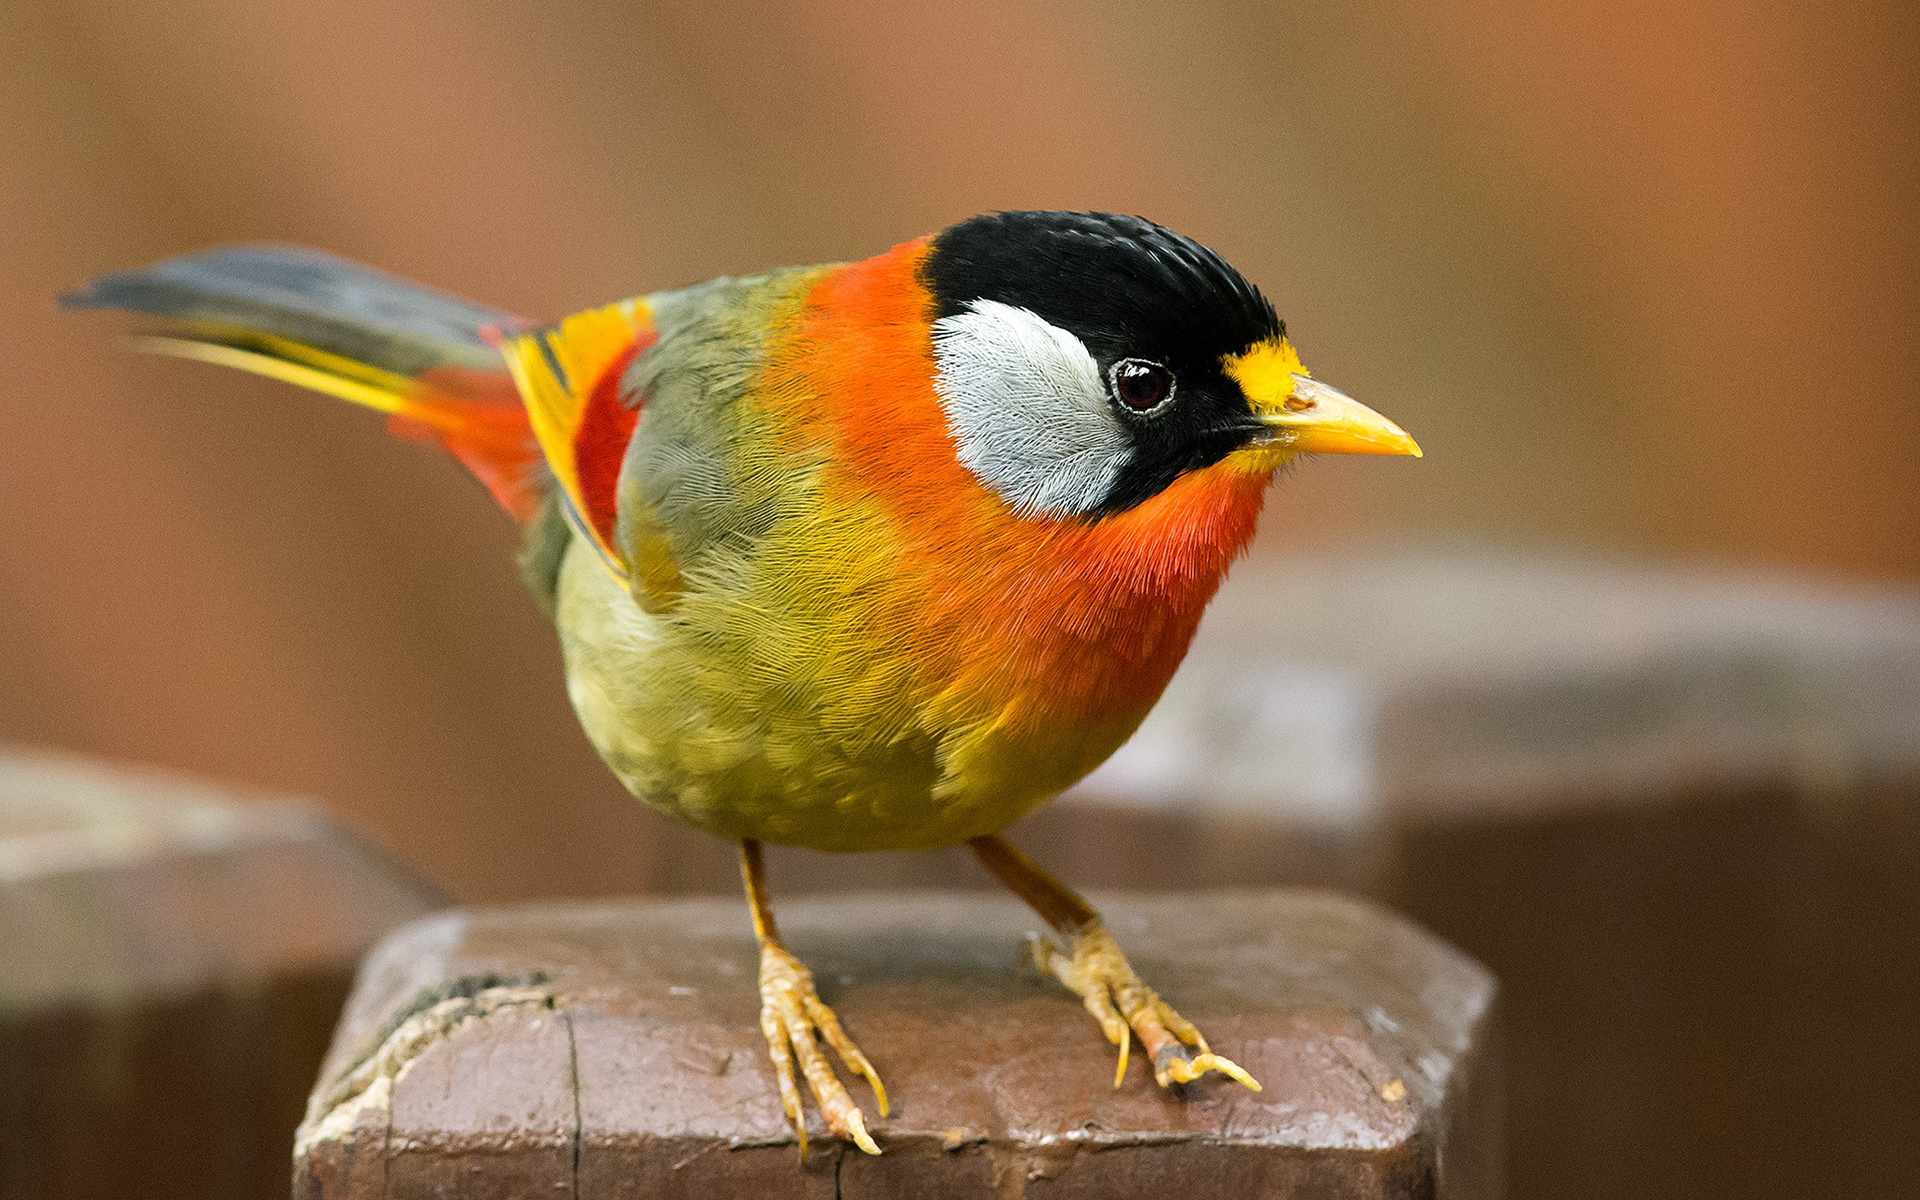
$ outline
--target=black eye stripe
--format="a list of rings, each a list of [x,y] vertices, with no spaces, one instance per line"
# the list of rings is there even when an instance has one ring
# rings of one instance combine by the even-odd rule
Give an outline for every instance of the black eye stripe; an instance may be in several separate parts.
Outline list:
[[[1129,411],[1138,414],[1145,414],[1161,408],[1171,400],[1175,389],[1175,380],[1170,370],[1162,364],[1143,359],[1129,358],[1118,362],[1109,370],[1109,384],[1111,393],[1116,402]]]

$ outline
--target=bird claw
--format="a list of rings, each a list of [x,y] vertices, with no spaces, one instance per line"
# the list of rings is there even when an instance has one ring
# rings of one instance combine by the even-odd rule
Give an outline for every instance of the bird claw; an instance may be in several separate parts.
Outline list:
[[[1141,981],[1104,925],[1096,921],[1079,932],[1066,952],[1049,940],[1035,935],[1028,944],[1036,966],[1078,994],[1111,1043],[1120,1048],[1114,1087],[1119,1087],[1124,1076],[1132,1037],[1136,1034],[1152,1062],[1156,1082],[1163,1087],[1191,1082],[1214,1070],[1257,1092],[1262,1086],[1238,1064],[1212,1052],[1202,1033]]]
[[[830,1044],[846,1068],[864,1077],[873,1089],[881,1117],[887,1116],[888,1104],[884,1087],[868,1059],[847,1035],[833,1011],[818,998],[810,971],[780,945],[763,944],[760,971],[761,1023],[775,1071],[783,1110],[796,1132],[803,1161],[808,1143],[805,1118],[795,1073],[796,1060],[830,1130],[872,1155],[881,1153],[867,1129],[865,1119],[818,1045],[820,1039]]]

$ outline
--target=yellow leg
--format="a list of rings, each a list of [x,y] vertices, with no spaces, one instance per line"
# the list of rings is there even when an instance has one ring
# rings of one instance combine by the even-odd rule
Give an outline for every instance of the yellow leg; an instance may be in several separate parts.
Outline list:
[[[832,1010],[818,998],[810,971],[782,945],[764,886],[764,867],[759,842],[742,841],[742,873],[760,951],[761,1025],[775,1070],[783,1109],[796,1131],[803,1159],[807,1148],[806,1124],[795,1073],[796,1060],[830,1129],[871,1155],[881,1153],[865,1126],[864,1117],[820,1049],[816,1038],[825,1039],[848,1069],[864,1077],[873,1089],[881,1117],[889,1112],[884,1087],[869,1061],[846,1033]]]
[[[975,838],[969,844],[984,865],[1042,917],[1067,943],[1065,949],[1048,939],[1035,937],[1031,945],[1036,966],[1074,991],[1120,1053],[1115,1086],[1124,1078],[1132,1035],[1137,1035],[1153,1066],[1156,1081],[1163,1087],[1195,1080],[1208,1071],[1217,1071],[1258,1092],[1260,1084],[1231,1060],[1212,1053],[1200,1031],[1141,981],[1095,911],[1086,901],[998,835]]]

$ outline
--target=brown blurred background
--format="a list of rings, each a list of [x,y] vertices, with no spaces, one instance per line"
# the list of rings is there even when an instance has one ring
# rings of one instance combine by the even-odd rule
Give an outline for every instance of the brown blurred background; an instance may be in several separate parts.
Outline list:
[[[1423,441],[1425,462],[1315,462],[1274,494],[1260,552],[1383,536],[1569,546],[1910,581],[1920,574],[1916,120],[1920,12],[1912,4],[1631,0],[1577,11],[1543,0],[1377,0],[1334,6],[1231,2],[1180,5],[591,4],[237,0],[10,0],[0,55],[0,404],[0,735],[326,798],[346,819],[466,899],[637,891],[663,880],[662,823],[624,797],[573,726],[550,634],[515,582],[509,526],[450,461],[390,439],[367,414],[251,378],[126,353],[108,321],[56,312],[52,296],[94,273],[236,238],[308,242],[537,316],[730,271],[863,255],[983,209],[1093,206],[1147,214],[1216,246],[1273,295],[1315,371],[1394,415]]]

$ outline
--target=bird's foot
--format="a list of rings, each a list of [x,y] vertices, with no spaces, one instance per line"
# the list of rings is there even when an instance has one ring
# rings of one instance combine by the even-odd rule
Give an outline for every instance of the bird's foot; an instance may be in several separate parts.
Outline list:
[[[810,971],[795,957],[777,944],[762,945],[760,970],[761,1024],[775,1069],[783,1109],[796,1130],[803,1160],[807,1149],[806,1123],[795,1074],[795,1057],[829,1128],[870,1155],[881,1153],[865,1126],[864,1117],[821,1050],[815,1035],[833,1048],[848,1069],[864,1077],[872,1087],[881,1117],[889,1112],[885,1089],[871,1064],[846,1033],[832,1010],[818,998]]]
[[[1079,995],[1110,1041],[1120,1048],[1114,1084],[1117,1089],[1124,1077],[1132,1034],[1137,1034],[1152,1063],[1156,1081],[1163,1087],[1195,1080],[1208,1071],[1217,1071],[1259,1092],[1261,1085],[1237,1063],[1213,1053],[1199,1030],[1140,980],[1104,925],[1097,921],[1078,932],[1067,952],[1039,934],[1032,937],[1030,947],[1037,967]]]

